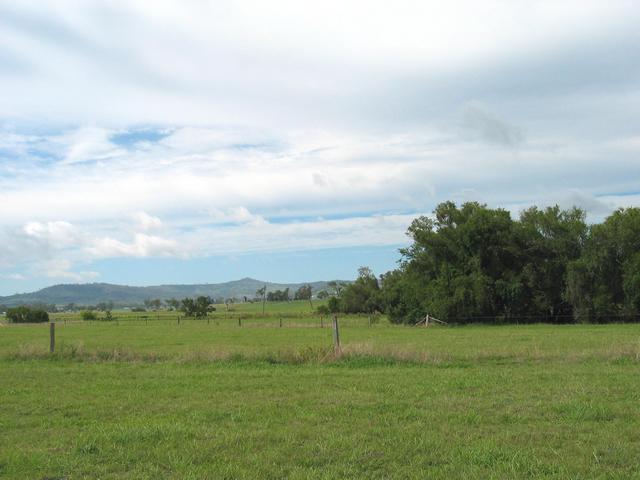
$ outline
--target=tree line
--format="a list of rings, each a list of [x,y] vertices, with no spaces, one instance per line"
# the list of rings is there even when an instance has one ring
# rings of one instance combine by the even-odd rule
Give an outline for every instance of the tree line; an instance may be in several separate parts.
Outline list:
[[[640,208],[619,209],[599,224],[587,225],[585,211],[578,208],[563,210],[556,206],[543,209],[532,207],[523,211],[516,220],[504,209],[492,209],[474,201],[458,206],[451,201],[437,205],[432,216],[421,216],[413,221],[407,232],[413,243],[402,250],[398,268],[376,278],[369,268],[360,268],[358,279],[329,300],[326,310],[348,312],[385,312],[394,323],[414,323],[428,314],[453,323],[487,322],[548,322],[552,323],[634,321],[640,320]]]

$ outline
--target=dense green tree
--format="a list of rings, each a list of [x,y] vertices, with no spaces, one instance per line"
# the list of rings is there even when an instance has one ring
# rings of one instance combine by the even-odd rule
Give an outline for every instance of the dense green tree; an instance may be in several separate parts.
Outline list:
[[[98,318],[97,314],[92,310],[87,309],[89,310],[83,310],[81,313],[81,317],[83,321],[88,321],[97,320]]]
[[[615,321],[626,318],[632,319],[640,313],[640,208],[618,209],[602,223],[591,227],[581,258],[569,263],[565,299],[575,307],[575,319],[582,322],[596,321],[600,322]]]
[[[16,323],[27,323],[27,318],[30,310],[28,307],[21,305],[23,306],[18,306],[13,308],[9,308],[6,313],[6,316],[9,322]]]
[[[522,294],[522,283],[519,277],[518,250],[515,246],[517,239],[513,221],[507,211],[500,209],[493,210],[474,202],[466,203],[459,208],[451,201],[439,205],[434,212],[434,218],[420,217],[413,221],[407,232],[414,242],[411,246],[400,251],[402,255],[400,276],[388,278],[392,292],[388,292],[385,296],[393,321],[413,322],[428,313],[462,322],[488,315],[500,317],[506,317],[516,314],[514,300]],[[398,289],[399,285],[409,289],[409,294],[401,293]]]
[[[49,316],[46,310],[25,306],[18,306],[7,310],[6,315],[8,321],[12,323],[41,323],[49,321]]]
[[[381,300],[379,284],[375,276],[369,267],[360,267],[356,281],[344,287],[341,292],[339,298],[340,311],[347,313],[372,313],[381,309]]]
[[[208,312],[215,310],[213,299],[207,296],[199,296],[196,298],[184,298],[181,302],[181,309],[187,317],[203,318],[207,316]]]
[[[340,310],[340,302],[338,297],[333,296],[329,298],[327,302],[327,307],[330,313],[338,313]]]
[[[283,290],[276,290],[267,294],[267,301],[289,301],[290,299],[290,290],[291,289],[287,288]]]
[[[573,314],[573,304],[567,300],[568,264],[579,259],[588,232],[583,211],[575,208],[565,211],[556,206],[542,210],[534,207],[524,211],[517,221],[505,209],[492,209],[475,202],[468,202],[458,207],[452,202],[446,202],[437,206],[432,217],[419,217],[412,223],[407,232],[413,243],[401,251],[402,256],[399,269],[382,276],[382,302],[392,321],[413,323],[427,314],[459,323],[486,321],[565,321]]]
[[[521,251],[523,292],[519,299],[522,303],[522,310],[533,317],[554,321],[565,321],[573,314],[573,305],[566,300],[567,276],[567,268],[570,263],[579,259],[588,233],[584,211],[576,208],[564,211],[556,206],[543,210],[533,207],[523,212],[520,217],[519,229],[520,229],[519,247]]]

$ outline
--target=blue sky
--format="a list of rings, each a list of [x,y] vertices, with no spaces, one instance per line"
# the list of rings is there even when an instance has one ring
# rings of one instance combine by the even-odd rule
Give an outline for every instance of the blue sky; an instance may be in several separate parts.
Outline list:
[[[379,274],[394,267],[412,218],[431,212],[439,202],[476,200],[512,211],[514,216],[530,205],[580,206],[597,222],[617,208],[640,204],[640,10],[634,1],[503,2],[499,1],[296,2],[38,1],[27,0],[0,5],[0,295],[28,291],[57,283],[102,281],[135,285],[224,281],[249,276],[280,282],[354,277],[358,266],[369,265]]]

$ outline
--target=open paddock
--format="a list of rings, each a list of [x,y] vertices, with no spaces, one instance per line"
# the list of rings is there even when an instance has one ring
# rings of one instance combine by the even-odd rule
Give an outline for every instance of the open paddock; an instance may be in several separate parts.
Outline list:
[[[358,478],[635,478],[640,470],[640,325],[566,325],[482,326],[415,328],[344,321],[341,327],[343,355],[337,358],[332,352],[332,331],[300,318],[281,328],[271,316],[240,327],[232,321],[182,320],[100,322],[60,322],[56,326],[56,353],[48,354],[49,325],[10,325],[0,329],[0,478],[148,478]]]

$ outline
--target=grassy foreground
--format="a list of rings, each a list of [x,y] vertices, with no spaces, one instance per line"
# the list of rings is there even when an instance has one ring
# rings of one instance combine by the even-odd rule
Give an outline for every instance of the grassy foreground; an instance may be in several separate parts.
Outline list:
[[[47,326],[12,326],[0,328],[0,478],[533,478],[640,478],[640,325],[467,327],[425,329],[383,326],[353,326],[343,328],[344,356],[338,360],[330,354],[330,329],[268,326],[249,328],[191,321],[183,323],[58,325],[58,353],[49,357]]]

